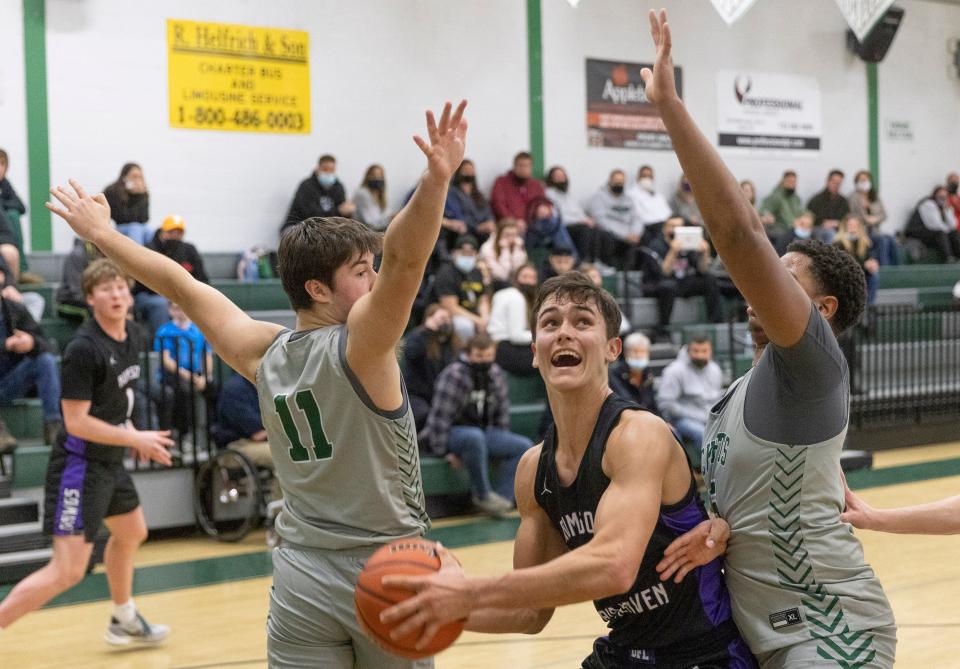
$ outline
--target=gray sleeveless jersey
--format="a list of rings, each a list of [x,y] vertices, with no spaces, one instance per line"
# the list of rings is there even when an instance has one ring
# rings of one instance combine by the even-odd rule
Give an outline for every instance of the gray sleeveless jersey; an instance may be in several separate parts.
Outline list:
[[[404,386],[402,407],[393,413],[378,410],[350,369],[346,359],[347,327],[333,326],[298,333],[282,332],[267,350],[257,371],[257,388],[264,426],[268,434],[271,452],[284,497],[283,508],[275,523],[278,534],[285,540],[302,546],[336,550],[386,543],[394,539],[422,535],[429,527],[422,485],[414,421]]]
[[[704,436],[703,471],[713,509],[731,525],[731,535],[726,558],[726,579],[738,628],[755,654],[814,639],[820,640],[823,658],[838,657],[845,661],[870,656],[873,644],[869,629],[894,624],[893,613],[878,579],[864,560],[863,550],[850,525],[840,521],[844,500],[839,464],[846,431],[847,371],[834,339],[816,313],[811,319],[807,342],[794,348],[805,350],[798,366],[792,349],[766,350],[759,364],[735,384],[710,415]],[[789,386],[802,384],[779,370],[781,383],[771,383],[770,368],[789,365],[810,384],[817,384],[815,366],[829,367],[831,359],[842,372],[830,394],[839,406],[840,427],[824,435],[822,424],[834,419],[792,395]],[[791,410],[806,415],[808,434],[820,433],[821,441],[803,441],[801,446],[771,436],[797,430],[797,426],[776,428],[776,423],[797,423],[795,418],[785,422],[775,406],[793,400],[799,405]],[[778,418],[766,421],[777,429],[761,438],[746,427],[765,422],[751,417],[757,408]],[[744,410],[749,396],[749,402],[760,406]]]

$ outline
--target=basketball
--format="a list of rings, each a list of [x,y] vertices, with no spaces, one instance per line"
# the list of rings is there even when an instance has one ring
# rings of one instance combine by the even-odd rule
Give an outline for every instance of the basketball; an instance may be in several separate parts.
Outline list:
[[[355,590],[355,607],[357,619],[370,638],[387,651],[396,655],[412,659],[429,657],[449,647],[462,634],[464,622],[458,621],[442,626],[426,647],[418,650],[415,645],[421,633],[420,628],[400,639],[393,640],[390,636],[391,627],[380,622],[380,612],[413,595],[410,591],[382,587],[382,577],[390,575],[426,575],[440,570],[441,561],[434,542],[421,539],[405,539],[396,541],[382,547],[372,555],[361,572]]]

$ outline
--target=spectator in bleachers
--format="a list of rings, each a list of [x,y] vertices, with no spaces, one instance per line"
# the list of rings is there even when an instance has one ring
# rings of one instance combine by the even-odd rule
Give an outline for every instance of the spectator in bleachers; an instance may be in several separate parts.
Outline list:
[[[557,247],[569,248],[575,252],[575,246],[566,228],[562,223],[560,215],[550,199],[545,196],[536,197],[529,203],[526,216],[526,223],[525,244],[528,249],[551,249]]]
[[[431,409],[422,438],[434,455],[447,457],[454,467],[462,465],[469,475],[474,505],[481,511],[496,516],[508,512],[514,506],[514,479],[517,466],[522,456],[533,444],[527,437],[510,432],[510,408],[506,375],[494,362],[496,351],[493,341],[484,333],[469,339],[464,353],[443,371],[438,379]],[[496,490],[491,486],[489,472],[489,459],[499,462]]]
[[[674,217],[665,222],[660,236],[650,242],[646,249],[654,257],[659,267],[660,276],[665,280],[664,284],[675,297],[703,296],[709,321],[715,323],[723,321],[720,289],[716,276],[709,272],[711,258],[709,242],[703,239],[698,250],[683,250],[679,239],[675,238],[674,230],[686,223],[682,218]],[[672,313],[673,300],[669,299],[669,313]],[[669,315],[666,322],[661,322],[661,326],[665,326],[669,321]],[[660,292],[664,293],[664,288],[660,287]]]
[[[793,222],[793,226],[789,231],[778,237],[774,245],[779,256],[783,256],[786,253],[789,246],[793,241],[810,239],[813,235],[814,225],[814,213],[807,211],[802,211]]]
[[[879,282],[879,263],[865,225],[860,217],[851,213],[842,220],[834,243],[855,258],[863,270],[866,278],[867,298],[867,305],[874,305]]]
[[[0,149],[0,255],[7,263],[8,267],[13,273],[8,277],[8,281],[27,283],[42,283],[42,277],[25,271],[28,267],[28,262],[24,250],[21,217],[26,211],[26,207],[6,176],[9,165],[9,157],[5,150]],[[12,249],[3,247],[8,245],[13,245],[16,251],[15,255]],[[10,263],[15,259],[17,263]]]
[[[513,274],[512,285],[494,292],[488,333],[497,346],[496,361],[501,368],[512,374],[520,376],[533,376],[539,373],[532,365],[533,359],[531,325],[531,312],[538,288],[538,274],[535,266],[528,263],[520,266]]]
[[[699,207],[693,195],[691,186],[685,176],[681,175],[677,190],[672,197],[669,203],[672,211],[672,216],[683,218],[691,225],[702,225],[703,222]]]
[[[528,205],[534,198],[544,196],[544,189],[543,184],[532,176],[533,166],[532,156],[526,151],[518,153],[514,158],[512,170],[498,177],[495,181],[491,195],[491,202],[493,213],[497,220],[508,217],[517,219],[525,220]]]
[[[681,437],[695,467],[699,467],[700,453],[704,431],[711,407],[723,397],[723,374],[721,368],[713,359],[712,340],[706,335],[694,335],[679,352],[677,358],[666,367],[661,377],[657,397],[657,403],[664,419],[670,423]]]
[[[471,234],[484,241],[495,232],[496,225],[490,204],[480,190],[476,181],[476,169],[472,160],[464,159],[453,176],[447,197],[443,216],[441,236],[448,250],[452,248],[457,237],[464,234]]]
[[[866,170],[859,170],[854,177],[854,190],[849,197],[849,207],[850,213],[856,216],[866,225],[868,234],[876,257],[880,265],[895,265],[899,264],[896,240],[893,236],[882,233],[880,229],[881,224],[887,219],[885,208],[876,189],[876,185],[870,172]]]
[[[540,268],[540,282],[542,283],[550,278],[572,271],[578,262],[571,247],[557,246],[551,249],[545,261]]]
[[[104,189],[103,193],[110,207],[111,218],[116,224],[117,230],[141,245],[146,245],[150,238],[147,225],[149,218],[149,194],[142,169],[139,164],[130,162],[123,165],[119,178]]]
[[[955,218],[960,224],[960,174],[951,171],[946,178],[946,186],[948,194],[948,203],[953,209]]]
[[[198,327],[187,316],[179,305],[170,302],[169,309],[170,320],[159,327],[154,338],[153,349],[161,354],[162,371],[160,375],[161,382],[174,390],[174,426],[183,434],[194,424],[193,398],[201,395],[208,403],[208,407],[213,407],[218,389],[213,377],[213,359],[212,350]]]
[[[356,208],[355,218],[376,230],[385,230],[391,218],[388,208],[384,170],[379,164],[373,164],[367,168],[361,184],[354,197],[354,204]]]
[[[656,400],[656,394],[654,384],[655,379],[649,368],[651,344],[650,340],[640,332],[629,334],[623,341],[624,356],[609,367],[609,384],[614,393],[620,397],[634,402],[660,416]]]
[[[104,257],[93,243],[76,238],[72,250],[66,257],[63,264],[61,281],[56,291],[55,298],[57,305],[57,315],[64,319],[76,324],[85,320],[89,312],[82,285],[82,273],[92,261]]]
[[[759,208],[761,218],[772,216],[774,220],[770,223],[764,222],[768,227],[768,236],[778,237],[790,232],[795,220],[805,211],[800,197],[796,194],[797,180],[797,173],[792,170],[788,170],[783,173],[780,183],[762,202]]]
[[[233,374],[223,385],[217,401],[214,433],[219,444],[230,447],[246,456],[255,466],[274,470],[267,433],[263,425],[256,387],[240,374]],[[278,479],[274,477],[272,485],[272,496],[275,500],[280,496]]]
[[[758,215],[766,230],[768,238],[774,243],[778,232],[774,226],[776,220],[770,212],[760,212],[758,206],[756,195],[756,189],[754,183],[749,180],[741,180],[740,185],[741,189],[751,205],[758,213]]]
[[[5,299],[21,304],[28,312],[33,319],[39,324],[42,319],[46,302],[43,296],[36,292],[25,292],[21,293],[12,279],[12,273],[6,264],[5,260],[0,255],[0,295]]]
[[[849,213],[849,203],[847,198],[840,193],[840,189],[843,183],[845,175],[840,169],[834,169],[829,172],[824,189],[812,197],[807,204],[807,208],[815,215],[814,226],[814,235],[822,241],[828,244],[832,243],[837,233],[840,221]]]
[[[5,344],[0,352],[0,405],[7,406],[35,387],[42,404],[44,426],[43,433],[45,443],[52,445],[62,425],[60,405],[60,376],[54,356],[49,352],[46,340],[40,327],[21,302],[7,297],[6,288],[0,297],[0,336]],[[0,419],[0,449],[10,446],[10,434]],[[0,276],[0,283],[4,281],[5,276]]]
[[[941,262],[955,263],[960,257],[960,236],[958,236],[957,221],[953,208],[948,203],[949,192],[945,186],[937,185],[929,197],[922,199],[915,209],[905,228],[905,236],[918,240],[940,257]]]
[[[588,215],[583,207],[568,193],[569,181],[566,171],[561,166],[553,166],[547,172],[545,193],[554,205],[580,257],[591,262],[596,261],[600,242],[595,221]]]
[[[312,217],[352,216],[356,210],[354,204],[347,199],[346,190],[336,174],[336,159],[333,155],[325,154],[318,159],[318,164],[313,173],[299,184],[280,232],[292,225]]]
[[[461,341],[455,334],[451,313],[437,302],[427,307],[423,324],[410,332],[405,338],[402,350],[401,367],[418,432],[425,426],[432,401],[437,379],[442,371],[455,360],[461,350]]]
[[[639,243],[644,231],[644,224],[638,213],[637,206],[633,198],[625,193],[625,173],[618,168],[610,173],[607,183],[592,196],[587,204],[587,213],[596,223],[600,237],[599,254],[604,263],[623,268],[628,260],[630,253]]]
[[[649,237],[657,233],[657,226],[661,225],[672,216],[672,210],[666,198],[656,190],[653,167],[644,165],[639,168],[636,182],[628,189],[627,194],[633,201],[641,226],[640,234],[644,236],[644,242]]]
[[[489,321],[490,301],[481,271],[477,268],[477,239],[469,235],[462,235],[456,240],[452,255],[452,261],[442,266],[436,274],[433,289],[438,302],[452,314],[454,329],[460,339],[465,341],[477,333],[485,332]]]
[[[578,266],[577,270],[586,275],[596,286],[603,287],[603,276],[599,269],[593,263],[582,263]],[[619,335],[623,336],[631,332],[632,328],[630,323],[621,307],[620,311],[621,315],[621,323]]]
[[[514,219],[506,218],[500,220],[497,225],[495,234],[480,246],[479,258],[485,263],[491,274],[493,291],[509,287],[511,279],[518,268],[527,263],[528,258],[523,238],[519,235],[519,223]]]

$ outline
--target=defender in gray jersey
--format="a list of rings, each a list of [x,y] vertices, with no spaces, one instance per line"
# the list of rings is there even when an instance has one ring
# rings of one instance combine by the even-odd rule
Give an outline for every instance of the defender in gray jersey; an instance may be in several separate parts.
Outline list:
[[[463,159],[466,133],[465,100],[454,111],[447,102],[438,123],[427,111],[428,141],[413,137],[429,164],[411,200],[392,221],[384,237],[356,221],[339,218],[312,218],[287,228],[278,249],[281,282],[297,314],[296,332],[252,319],[212,287],[198,282],[175,262],[134,243],[110,228],[110,210],[102,194],[90,197],[72,180],[74,192],[59,188],[52,192],[65,208],[52,207],[81,238],[91,241],[131,276],[182,306],[227,364],[256,384],[276,471],[285,499],[276,527],[283,543],[274,553],[274,577],[268,622],[268,651],[270,667],[375,668],[432,667],[432,660],[410,661],[387,654],[368,640],[355,622],[352,591],[366,558],[387,541],[422,535],[429,526],[422,489],[414,424],[395,352],[439,232],[449,179]],[[383,243],[379,275],[372,267]]]
[[[781,261],[770,244],[758,216],[708,140],[699,131],[677,95],[671,56],[671,36],[665,12],[649,14],[657,56],[653,70],[645,70],[646,95],[659,109],[685,174],[689,179],[713,243],[746,300],[755,347],[754,368],[735,383],[711,413],[704,440],[703,471],[713,509],[730,525],[725,567],[736,622],[762,667],[892,667],[896,640],[893,613],[876,576],[864,560],[862,548],[841,516],[845,494],[840,476],[840,454],[848,424],[849,383],[847,366],[835,338],[860,320],[865,300],[865,279],[855,260],[837,248],[816,242],[794,243]],[[708,521],[668,548],[664,575],[698,562],[693,553],[716,521]]]

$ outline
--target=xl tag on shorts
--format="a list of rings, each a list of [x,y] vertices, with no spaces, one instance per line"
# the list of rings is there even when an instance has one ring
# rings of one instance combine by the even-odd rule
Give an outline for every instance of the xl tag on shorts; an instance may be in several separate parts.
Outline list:
[[[798,608],[794,608],[771,614],[769,618],[772,628],[775,630],[794,625],[800,624],[802,621]]]

